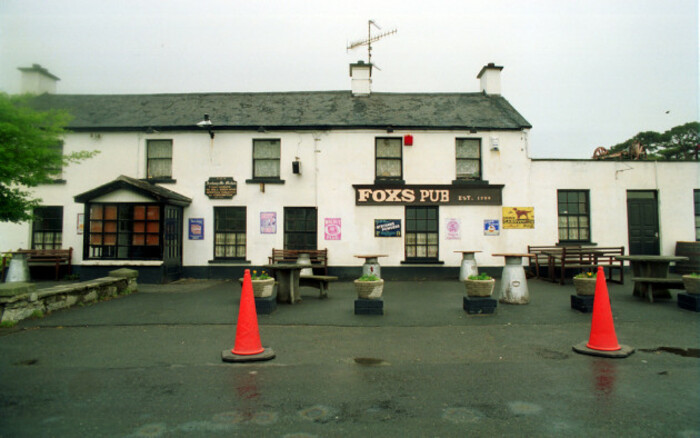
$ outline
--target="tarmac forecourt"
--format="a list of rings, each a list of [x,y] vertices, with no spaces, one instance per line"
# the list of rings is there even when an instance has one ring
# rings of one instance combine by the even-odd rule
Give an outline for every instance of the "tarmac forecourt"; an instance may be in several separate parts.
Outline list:
[[[651,304],[632,296],[632,285],[607,284],[618,342],[635,347],[636,352],[627,358],[615,359],[576,354],[571,347],[590,336],[591,314],[570,309],[572,287],[529,279],[530,303],[526,305],[499,304],[493,315],[468,315],[462,308],[464,286],[457,281],[413,282],[386,281],[384,292],[384,315],[355,315],[352,308],[356,295],[351,282],[333,282],[327,299],[319,299],[316,289],[301,288],[303,302],[293,305],[280,304],[272,314],[257,317],[262,346],[274,348],[276,358],[264,362],[228,363],[221,361],[221,351],[234,345],[241,286],[237,281],[179,281],[168,285],[140,285],[138,293],[25,321],[10,329],[0,329],[0,437],[71,436],[157,437],[184,436],[419,436],[700,436],[700,372],[700,320],[697,313],[678,308],[675,298]]]

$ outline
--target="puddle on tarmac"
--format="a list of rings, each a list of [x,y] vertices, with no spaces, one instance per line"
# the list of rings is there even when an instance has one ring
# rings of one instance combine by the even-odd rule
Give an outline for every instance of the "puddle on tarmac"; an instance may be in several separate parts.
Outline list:
[[[359,358],[354,358],[354,362],[359,365],[366,366],[373,366],[388,365],[386,364],[388,363],[381,359],[376,358],[362,357],[357,357]]]
[[[640,349],[640,351],[645,352],[651,353],[656,352],[665,352],[678,355],[684,357],[700,358],[700,349],[696,349],[692,348],[685,349],[673,347],[659,347],[654,349]]]
[[[27,359],[29,360],[20,361],[13,364],[13,365],[18,366],[29,366],[34,365],[38,363],[38,359]]]

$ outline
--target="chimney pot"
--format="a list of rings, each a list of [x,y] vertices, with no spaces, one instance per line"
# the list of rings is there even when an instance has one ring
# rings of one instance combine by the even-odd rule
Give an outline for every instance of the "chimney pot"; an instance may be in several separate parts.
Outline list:
[[[357,61],[359,62],[350,65],[351,86],[352,96],[369,96],[371,92],[371,84],[372,64],[367,62],[367,64],[362,61]]]
[[[503,68],[502,66],[498,66],[493,63],[489,63],[483,67],[477,76],[477,79],[480,79],[480,89],[487,94],[501,95],[500,77],[500,73]]]
[[[33,64],[32,67],[21,67],[17,68],[22,72],[22,78],[21,93],[41,94],[46,93],[55,94],[56,90],[56,82],[61,79],[52,74],[45,68],[38,64]]]

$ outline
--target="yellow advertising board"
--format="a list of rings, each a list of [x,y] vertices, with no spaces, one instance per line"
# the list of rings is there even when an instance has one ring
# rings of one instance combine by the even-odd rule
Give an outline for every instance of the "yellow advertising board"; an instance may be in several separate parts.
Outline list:
[[[535,225],[534,207],[502,207],[503,229],[534,229]]]

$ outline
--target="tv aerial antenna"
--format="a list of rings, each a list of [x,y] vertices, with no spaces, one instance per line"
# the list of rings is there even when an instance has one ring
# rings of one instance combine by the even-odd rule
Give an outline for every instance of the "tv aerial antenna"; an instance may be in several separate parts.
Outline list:
[[[372,35],[372,26],[376,27],[379,31],[382,28],[372,20],[368,20],[368,30],[366,39],[359,40],[352,42],[347,45],[346,50],[347,51],[363,46],[367,46],[368,54],[368,64],[371,64],[371,59],[372,43],[373,43],[383,38],[391,35],[396,33],[397,29],[392,30],[378,34]]]

